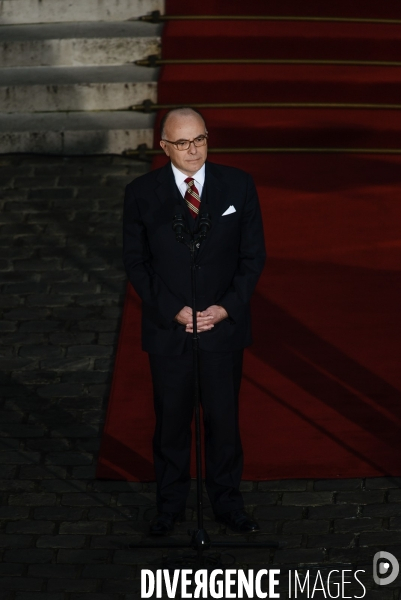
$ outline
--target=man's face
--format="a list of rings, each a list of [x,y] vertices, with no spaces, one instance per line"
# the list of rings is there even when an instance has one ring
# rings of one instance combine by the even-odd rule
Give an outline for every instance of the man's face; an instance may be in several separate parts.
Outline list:
[[[207,155],[207,144],[196,148],[193,142],[187,150],[178,150],[170,143],[165,142],[161,139],[160,144],[166,154],[170,159],[173,165],[188,176],[194,175],[202,166],[205,163]],[[197,114],[183,115],[173,113],[168,118],[165,127],[164,138],[173,142],[181,140],[192,140],[205,133],[205,126],[202,120]]]

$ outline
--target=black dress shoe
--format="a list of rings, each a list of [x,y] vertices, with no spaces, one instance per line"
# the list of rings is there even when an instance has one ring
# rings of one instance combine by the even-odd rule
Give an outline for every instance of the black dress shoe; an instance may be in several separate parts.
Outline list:
[[[216,521],[223,523],[229,527],[233,531],[237,533],[242,533],[246,534],[251,533],[255,533],[260,531],[260,527],[258,523],[254,520],[242,509],[235,510],[218,515],[215,516]]]
[[[149,531],[150,535],[160,536],[167,535],[173,531],[175,523],[180,523],[185,521],[185,510],[178,512],[164,512],[158,513],[152,521],[150,525]]]

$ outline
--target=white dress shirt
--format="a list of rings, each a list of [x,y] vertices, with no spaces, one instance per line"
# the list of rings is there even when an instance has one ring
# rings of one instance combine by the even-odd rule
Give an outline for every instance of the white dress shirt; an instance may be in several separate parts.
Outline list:
[[[178,169],[171,163],[171,165],[175,179],[176,184],[179,190],[184,198],[187,190],[187,185],[184,180],[189,176],[185,174]],[[195,180],[195,185],[197,189],[200,197],[201,195],[204,184],[205,178],[205,164],[203,164],[201,168],[191,177]]]

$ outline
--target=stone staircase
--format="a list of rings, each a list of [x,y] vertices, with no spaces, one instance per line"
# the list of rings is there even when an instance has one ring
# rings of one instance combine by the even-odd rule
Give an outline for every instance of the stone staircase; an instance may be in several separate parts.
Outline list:
[[[156,102],[158,69],[144,68],[133,65],[135,60],[159,53],[161,26],[136,21],[136,17],[164,8],[164,0],[0,0],[0,153],[33,153],[66,155],[87,154],[121,154],[125,150],[145,143],[152,147],[154,115],[131,112],[130,107],[148,98]]]

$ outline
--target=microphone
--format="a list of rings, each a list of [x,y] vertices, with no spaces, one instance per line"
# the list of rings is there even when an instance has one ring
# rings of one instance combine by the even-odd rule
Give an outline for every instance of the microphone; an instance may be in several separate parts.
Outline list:
[[[179,205],[175,205],[174,211],[172,227],[175,233],[176,237],[176,241],[181,242],[185,240],[183,234],[186,230],[184,219],[183,208]]]
[[[206,204],[201,203],[203,204],[202,209],[202,211],[200,215],[199,224],[199,235],[201,240],[205,239],[211,227],[211,216],[209,210],[209,206]]]

